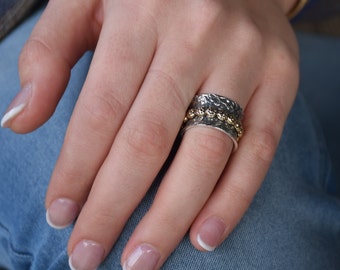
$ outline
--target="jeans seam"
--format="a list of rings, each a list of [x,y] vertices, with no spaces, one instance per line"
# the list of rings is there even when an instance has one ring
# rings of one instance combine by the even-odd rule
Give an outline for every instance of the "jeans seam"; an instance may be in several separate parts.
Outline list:
[[[15,247],[12,241],[10,240],[12,239],[11,234],[7,227],[0,222],[0,229],[1,229],[7,234],[6,239],[7,237],[8,245],[9,249],[12,251],[15,256],[21,257],[26,259],[26,258],[32,261],[33,257],[33,255],[31,253],[20,251],[17,249]]]

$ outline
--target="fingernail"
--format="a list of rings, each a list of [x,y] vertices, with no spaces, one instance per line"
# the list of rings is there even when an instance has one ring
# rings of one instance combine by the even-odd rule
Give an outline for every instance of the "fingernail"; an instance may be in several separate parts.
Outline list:
[[[9,127],[12,120],[21,113],[27,104],[31,96],[31,87],[30,85],[23,88],[22,89],[17,95],[7,109],[5,114],[1,120],[1,127],[5,128]]]
[[[222,238],[226,229],[226,225],[225,224],[221,219],[216,217],[212,217],[212,218],[207,219],[202,225],[197,236],[197,241],[198,243],[204,250],[209,251],[213,251],[220,243],[223,239]]]
[[[77,216],[79,212],[79,208],[78,204],[71,200],[66,198],[60,198],[55,200],[54,200],[49,207],[46,212],[46,220],[48,224],[52,227],[56,229],[62,229],[70,225],[74,221]]]
[[[96,242],[89,240],[83,240],[76,245],[70,257],[69,258],[69,265],[72,270],[95,270],[99,266],[102,261],[104,257],[104,253],[105,253],[104,249],[101,245]]]
[[[139,246],[138,246],[130,255],[123,265],[123,270],[154,270],[160,258],[160,254],[159,253],[156,249],[151,246],[147,244],[143,244]]]

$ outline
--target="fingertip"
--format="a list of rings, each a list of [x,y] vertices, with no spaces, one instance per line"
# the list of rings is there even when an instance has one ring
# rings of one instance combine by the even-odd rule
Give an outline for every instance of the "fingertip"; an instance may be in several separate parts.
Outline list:
[[[213,216],[208,218],[204,221],[192,232],[191,237],[193,245],[197,248],[202,251],[206,251],[210,252],[215,250],[223,241],[226,237],[228,228],[224,220],[217,216]]]
[[[6,128],[11,128],[12,124],[18,116],[22,113],[29,102],[31,97],[32,92],[31,89],[31,85],[27,85],[27,86],[22,88],[22,89],[13,100],[9,106],[8,107],[4,115],[1,120],[1,127]]]
[[[136,269],[152,270],[156,269],[156,265],[157,265],[159,261],[161,256],[158,250],[153,246],[145,243],[138,246],[131,252],[127,258],[122,264],[122,266],[123,270],[138,270]]]
[[[74,270],[89,269],[97,269],[103,260],[104,259],[105,251],[101,244],[91,240],[82,240],[76,244],[70,256],[68,261],[70,269]]]
[[[12,122],[15,118],[17,116],[22,112],[26,104],[20,104],[10,109],[6,112],[1,120],[1,127],[6,128],[10,128],[11,124],[11,120]]]
[[[70,75],[70,66],[65,61],[54,56],[42,42],[37,42],[30,40],[25,45],[20,56],[19,65],[19,72],[22,89],[14,99],[2,120],[3,126],[9,128],[17,133],[27,133],[32,131],[44,124],[51,116],[54,112],[57,105],[67,85]]]
[[[201,248],[205,251],[209,251],[210,252],[215,250],[216,248],[216,246],[211,246],[206,243],[202,238],[200,234],[198,234],[196,239],[198,244],[199,244],[200,248]]]
[[[46,220],[47,222],[52,228],[57,229],[63,229],[67,227],[72,224],[78,215],[80,211],[80,208],[76,202],[67,198],[60,198],[53,201],[48,208],[46,212]]]

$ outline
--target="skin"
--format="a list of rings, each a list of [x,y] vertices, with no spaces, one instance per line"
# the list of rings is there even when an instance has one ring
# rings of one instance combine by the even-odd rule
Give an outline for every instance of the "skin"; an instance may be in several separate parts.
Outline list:
[[[20,80],[23,87],[30,85],[31,92],[23,110],[5,124],[17,133],[27,133],[42,125],[53,113],[69,79],[71,68],[87,49],[95,51],[88,76],[74,110],[46,197],[46,210],[57,198],[68,198],[79,204],[79,215],[68,245],[69,255],[80,240],[89,239],[102,245],[105,251],[104,258],[110,251],[130,215],[144,196],[168,155],[181,126],[186,110],[195,94],[211,92],[226,96],[238,102],[245,110],[243,122],[245,133],[236,152],[232,152],[233,142],[224,134],[214,129],[198,127],[188,130],[172,163],[164,178],[151,208],[134,231],[122,255],[123,263],[136,246],[144,242],[156,248],[161,256],[156,267],[159,269],[189,229],[192,243],[196,248],[203,250],[197,241],[197,235],[204,221],[211,217],[217,218],[227,225],[220,242],[228,236],[244,214],[260,186],[269,167],[279,141],[285,121],[295,97],[298,83],[298,50],[294,34],[285,15],[296,0],[233,1],[229,0],[200,1],[164,0],[124,1],[89,0],[85,1],[51,0],[22,51],[19,63]],[[180,211],[181,219],[175,219]]]

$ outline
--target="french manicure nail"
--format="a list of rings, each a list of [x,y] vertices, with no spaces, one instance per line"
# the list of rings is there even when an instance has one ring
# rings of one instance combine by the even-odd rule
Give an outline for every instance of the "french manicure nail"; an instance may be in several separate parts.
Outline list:
[[[69,258],[69,265],[72,270],[95,270],[99,266],[102,261],[104,257],[104,249],[101,245],[96,242],[89,240],[83,240],[77,244],[74,249],[70,257]]]
[[[78,204],[71,200],[66,198],[61,198],[54,200],[49,207],[46,212],[46,220],[48,224],[52,227],[56,229],[61,229],[65,228],[70,225],[74,221],[77,216],[79,212],[79,208]]]
[[[7,109],[5,114],[1,120],[1,127],[6,128],[10,126],[10,122],[17,116],[21,113],[29,101],[29,100],[31,96],[31,86],[29,85],[25,87],[17,94],[17,95]]]
[[[213,251],[220,243],[223,239],[222,238],[226,229],[226,225],[225,224],[221,219],[216,217],[212,217],[212,218],[207,219],[202,225],[197,236],[197,241],[198,243],[204,250],[209,251]]]
[[[154,270],[160,258],[160,255],[158,251],[153,247],[147,244],[143,244],[139,246],[130,254],[130,255],[123,265],[123,270]]]

